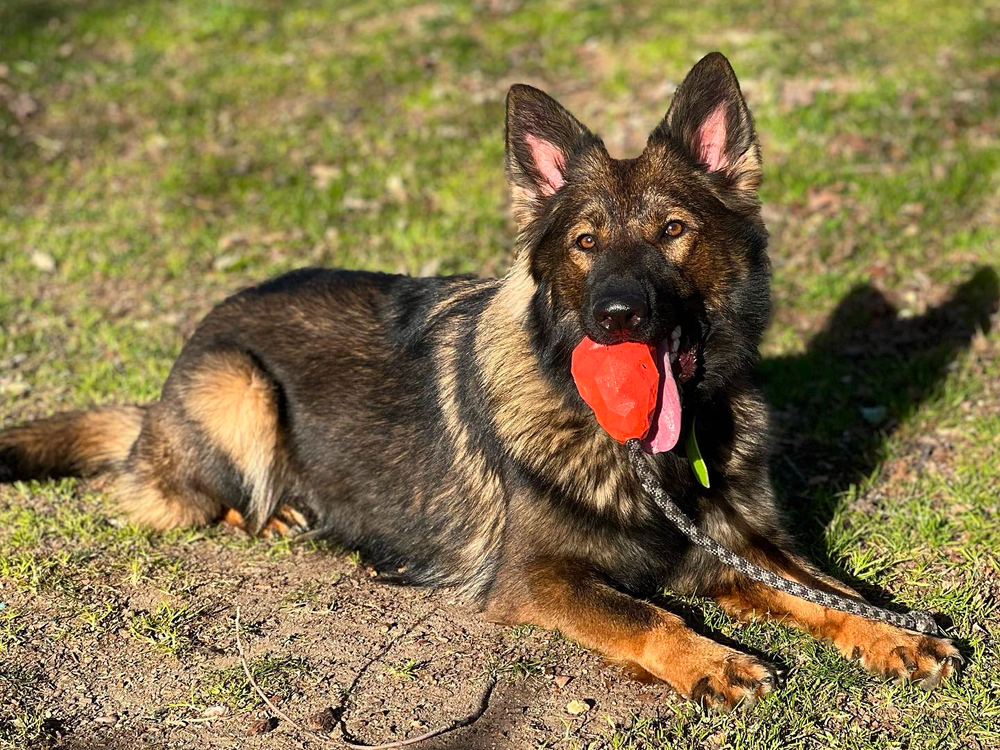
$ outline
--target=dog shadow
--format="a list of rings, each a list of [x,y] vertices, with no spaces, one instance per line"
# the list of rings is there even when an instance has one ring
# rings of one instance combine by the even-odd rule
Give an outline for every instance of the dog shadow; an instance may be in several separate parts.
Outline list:
[[[1000,299],[1000,279],[994,269],[981,266],[942,303],[917,316],[897,309],[883,293],[870,284],[859,284],[842,299],[826,323],[800,354],[765,358],[760,367],[762,384],[772,411],[775,448],[771,469],[776,492],[801,550],[827,572],[855,588],[871,602],[894,611],[905,612],[885,589],[854,577],[830,553],[824,534],[848,491],[878,470],[893,432],[925,403],[939,395],[956,360],[978,333],[988,333]],[[787,669],[771,655],[721,633],[707,624],[702,610],[696,604],[666,596],[657,598],[657,603],[682,617],[696,632]],[[922,444],[913,470],[919,472],[934,450],[933,442]],[[933,612],[937,623],[947,629],[952,624],[947,617]],[[967,644],[960,638],[954,641],[967,658],[971,655]]]
[[[925,403],[941,393],[950,370],[978,332],[989,333],[991,316],[997,311],[1000,287],[996,270],[981,266],[942,303],[917,316],[896,308],[884,294],[870,284],[858,285],[842,299],[822,330],[815,335],[801,354],[766,358],[761,364],[762,381],[772,412],[776,439],[772,470],[776,490],[803,551],[826,570],[860,591],[872,602],[894,609],[891,597],[882,589],[854,578],[831,557],[825,541],[826,530],[851,487],[876,474],[892,434]],[[933,442],[922,443],[913,471],[920,472],[934,450]]]

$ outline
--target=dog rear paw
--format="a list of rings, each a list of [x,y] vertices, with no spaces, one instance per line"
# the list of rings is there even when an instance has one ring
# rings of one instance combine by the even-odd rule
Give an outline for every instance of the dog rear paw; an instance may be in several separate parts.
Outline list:
[[[288,505],[279,505],[272,516],[268,520],[259,534],[266,538],[289,538],[297,536],[309,530],[309,522],[302,513]]]
[[[257,535],[268,539],[277,538],[292,538],[309,530],[309,521],[302,513],[288,505],[281,504],[277,507],[272,515],[265,523]],[[252,529],[248,528],[247,521],[240,512],[233,508],[227,508],[221,518],[219,522],[239,528],[248,533],[252,533]]]

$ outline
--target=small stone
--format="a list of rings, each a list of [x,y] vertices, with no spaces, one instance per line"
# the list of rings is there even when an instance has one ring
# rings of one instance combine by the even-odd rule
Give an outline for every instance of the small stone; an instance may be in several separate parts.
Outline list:
[[[278,725],[278,719],[275,717],[267,717],[253,722],[250,726],[247,732],[248,735],[253,736],[266,734],[274,730]]]
[[[30,257],[30,261],[35,268],[44,273],[50,273],[56,270],[56,263],[54,258],[50,254],[35,250]]]
[[[335,727],[336,721],[334,713],[331,708],[326,708],[309,716],[306,722],[308,728],[318,731],[324,731],[329,732]]]
[[[203,711],[202,716],[211,718],[212,717],[221,717],[227,715],[229,712],[229,708],[224,705],[215,705],[207,708]]]
[[[567,684],[571,681],[572,677],[568,675],[555,675],[553,679],[557,687],[561,689],[566,687]]]
[[[590,701],[572,700],[567,704],[566,709],[567,712],[572,715],[579,715],[587,712],[591,710],[592,706]]]
[[[873,407],[861,407],[860,410],[863,417],[867,422],[873,425],[877,425],[884,421],[888,413],[887,407],[881,406],[875,406]]]

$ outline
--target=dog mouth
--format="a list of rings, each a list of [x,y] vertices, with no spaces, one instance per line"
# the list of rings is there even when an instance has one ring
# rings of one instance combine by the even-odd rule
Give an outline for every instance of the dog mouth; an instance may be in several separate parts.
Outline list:
[[[691,337],[685,337],[682,328],[679,324],[670,335],[661,341],[657,348],[658,356],[661,352],[661,347],[666,347],[669,343],[669,350],[667,360],[673,375],[677,382],[683,383],[691,379],[696,374],[697,366],[697,352],[696,341]]]
[[[652,454],[671,451],[678,444],[682,423],[681,389],[698,378],[699,364],[699,326],[693,323],[687,332],[680,326],[654,344],[641,341],[618,341],[606,343],[586,335],[574,348],[571,359],[570,372],[581,398],[593,411],[599,425],[620,443],[635,438],[640,440],[645,451]]]
[[[657,344],[655,360],[660,378],[656,403],[649,431],[642,441],[643,450],[652,454],[671,451],[679,440],[682,420],[681,386],[695,376],[697,368],[697,351],[695,338],[686,335],[679,324],[671,333]]]

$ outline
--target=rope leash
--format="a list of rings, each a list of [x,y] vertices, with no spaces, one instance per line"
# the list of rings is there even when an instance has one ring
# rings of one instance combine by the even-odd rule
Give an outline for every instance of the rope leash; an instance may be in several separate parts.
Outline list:
[[[630,461],[639,478],[643,488],[664,514],[690,541],[706,550],[717,559],[751,579],[777,590],[822,606],[875,621],[885,622],[901,628],[929,635],[941,635],[936,623],[929,613],[916,610],[906,613],[898,613],[874,606],[864,601],[818,590],[776,574],[736,554],[702,531],[669,497],[650,469],[638,439],[633,438],[626,442]]]

